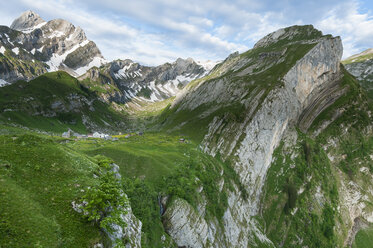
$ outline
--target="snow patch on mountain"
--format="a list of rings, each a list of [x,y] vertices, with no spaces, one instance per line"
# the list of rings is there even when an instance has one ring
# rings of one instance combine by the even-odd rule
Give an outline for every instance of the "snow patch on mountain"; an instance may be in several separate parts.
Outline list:
[[[168,97],[174,96],[181,91],[182,88],[187,84],[200,76],[197,74],[191,74],[189,75],[178,75],[175,79],[166,81],[165,83],[161,84],[155,84],[155,80],[149,83],[149,88],[150,88],[152,92],[150,96],[150,99],[145,99],[145,101],[153,102],[163,100],[165,95],[170,96]]]
[[[49,72],[59,70],[60,65],[61,66],[68,55],[73,52],[80,47],[83,47],[89,43],[89,42],[90,41],[86,40],[81,43],[74,46],[72,48],[61,55],[54,53],[50,59],[50,60],[45,63],[50,67],[48,70]],[[39,48],[42,50],[43,46],[42,48]]]
[[[2,87],[8,85],[9,83],[2,79],[0,79],[0,87]]]
[[[45,25],[46,23],[47,25],[47,22],[43,22],[39,24],[30,28],[25,29],[21,30],[18,31],[20,31],[27,34],[32,32],[37,29],[39,29]]]
[[[114,77],[117,79],[124,79],[129,78],[140,77],[142,76],[141,71],[141,69],[140,69],[136,71],[128,72],[128,71],[134,64],[135,63],[131,63],[127,65],[126,65],[121,69],[118,70],[118,72],[114,74]]]
[[[46,72],[50,72],[58,70],[63,70],[75,76],[80,75],[84,73],[93,66],[101,66],[105,61],[95,43],[88,40],[84,32],[80,27],[76,27],[71,23],[62,19],[56,19],[46,22],[36,13],[32,11],[26,11],[13,21],[10,27],[4,27],[0,33],[3,42],[0,46],[0,53],[4,54],[6,50],[1,45],[6,46],[8,50],[12,52],[11,56],[19,55],[22,49],[28,52],[26,61],[43,62],[37,66],[32,64],[22,69],[18,68],[14,63],[7,63],[9,68],[0,68],[0,75],[9,75],[3,78],[10,82],[14,82],[18,80],[30,80]],[[17,72],[8,73],[12,70]],[[19,31],[14,33],[13,29]]]
[[[44,45],[38,49],[36,50],[39,51],[41,53],[42,53],[44,46]]]
[[[12,52],[16,54],[17,56],[19,53],[19,49],[20,48],[16,47],[12,49]]]
[[[108,61],[101,57],[94,57],[92,61],[87,65],[79,68],[75,70],[75,73],[77,73],[79,77],[80,76],[87,72],[90,68],[94,67],[98,67],[103,66],[101,65],[108,63],[106,62]]]
[[[58,30],[54,31],[47,37],[51,39],[57,37],[61,37],[65,35],[64,32]]]

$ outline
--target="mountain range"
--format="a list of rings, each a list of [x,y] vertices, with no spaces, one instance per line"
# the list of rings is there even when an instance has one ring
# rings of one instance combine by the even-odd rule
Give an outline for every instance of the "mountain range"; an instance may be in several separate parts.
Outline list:
[[[205,63],[197,63],[190,58],[185,60],[179,59],[174,62],[155,67],[143,66],[130,60],[120,60],[109,62],[105,60],[97,46],[93,41],[88,40],[83,30],[64,20],[57,19],[46,22],[37,14],[31,11],[26,11],[11,24],[10,28],[1,25],[0,32],[0,50],[1,54],[0,69],[0,74],[3,84],[10,83],[20,80],[28,81],[42,74],[59,70],[65,71],[73,76],[94,81],[96,85],[89,84],[88,87],[111,88],[110,94],[102,95],[103,99],[120,103],[125,103],[138,96],[137,101],[158,101],[174,96],[191,80],[204,76],[216,63],[209,61]]]
[[[106,61],[93,41],[88,40],[82,30],[63,20],[45,21],[34,12],[26,11],[9,26],[0,26],[0,128],[0,247],[220,247],[370,247],[373,241],[373,86],[373,54],[371,49],[342,61],[343,48],[341,38],[324,34],[310,25],[297,25],[280,29],[263,37],[249,50],[243,53],[234,52],[221,62],[200,63],[188,58],[157,66],[145,66],[129,59]]]

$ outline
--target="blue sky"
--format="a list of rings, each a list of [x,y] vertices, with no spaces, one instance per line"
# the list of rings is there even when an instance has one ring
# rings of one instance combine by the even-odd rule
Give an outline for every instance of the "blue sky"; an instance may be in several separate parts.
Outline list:
[[[36,12],[45,20],[63,18],[84,29],[89,39],[95,41],[107,60],[130,58],[143,64],[154,65],[172,61],[179,57],[185,58],[191,57],[197,60],[222,60],[234,51],[242,52],[252,48],[256,41],[265,35],[280,28],[297,24],[312,24],[323,32],[341,36],[343,41],[345,58],[362,50],[373,47],[373,0],[314,0],[310,1],[276,0],[187,0],[82,0],[78,1],[70,0],[14,0],[0,2],[0,24],[9,26],[13,20],[26,10],[32,10]]]

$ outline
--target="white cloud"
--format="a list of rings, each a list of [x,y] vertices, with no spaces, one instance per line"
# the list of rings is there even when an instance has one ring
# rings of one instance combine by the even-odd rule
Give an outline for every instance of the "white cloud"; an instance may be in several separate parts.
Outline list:
[[[264,35],[283,27],[298,24],[313,24],[324,32],[342,36],[345,49],[345,56],[359,51],[363,48],[371,47],[373,38],[372,18],[367,14],[362,13],[357,2],[353,0],[319,0],[309,1],[279,0],[275,2],[271,0],[256,1],[252,0],[188,0],[145,0],[130,1],[108,0],[83,0],[79,1],[69,0],[13,0],[12,2],[0,3],[0,21],[7,25],[24,10],[31,9],[37,12],[45,19],[63,18],[84,29],[89,39],[95,41],[102,52],[107,59],[130,58],[143,63],[152,65],[174,60],[178,57],[193,57],[200,60],[212,59],[217,60],[224,59],[228,54],[237,50],[241,52],[245,51]]]
[[[373,17],[366,13],[359,13],[359,4],[356,0],[352,2],[348,2],[338,6],[332,9],[325,15],[323,19],[316,23],[316,27],[322,30],[327,33],[331,33],[334,35],[338,35],[342,37],[344,48],[344,53],[343,57],[345,58],[357,53],[364,49],[368,48],[373,47]]]
[[[192,16],[188,18],[189,23],[193,24],[194,25],[198,26],[202,28],[208,28],[213,27],[213,21],[207,18],[200,17],[194,16]]]
[[[210,19],[203,16],[185,16],[187,12],[194,11],[197,13],[203,12],[203,8],[194,5],[180,2],[171,4],[167,1],[149,2],[138,1],[131,3],[115,2],[109,0],[101,2],[101,6],[107,6],[104,4],[112,4],[117,9],[122,9],[125,11],[103,14],[104,12],[97,13],[71,1],[19,0],[25,9],[31,9],[39,13],[44,19],[63,18],[82,28],[87,34],[88,38],[96,42],[98,46],[103,53],[109,60],[119,58],[130,58],[143,63],[153,65],[176,59],[178,57],[188,57],[197,56],[196,59],[206,60],[207,59],[220,59],[225,57],[230,53],[237,50],[242,51],[246,50],[247,46],[234,42],[230,42],[212,34],[207,30],[214,26],[214,22]],[[139,19],[134,23],[139,25],[130,25],[123,22],[123,15],[130,11],[132,13],[136,12]],[[153,26],[150,32],[146,29],[149,28],[141,22],[152,22]],[[162,9],[163,6],[165,11],[169,11],[167,15],[157,12],[156,9]],[[179,11],[173,11],[177,6],[182,6]],[[155,7],[155,2],[160,5]]]

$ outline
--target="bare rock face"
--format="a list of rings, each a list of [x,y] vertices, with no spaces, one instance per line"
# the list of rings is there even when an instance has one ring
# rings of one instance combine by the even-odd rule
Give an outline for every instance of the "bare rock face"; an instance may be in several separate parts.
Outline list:
[[[184,200],[180,199],[175,200],[167,211],[164,217],[169,225],[165,228],[173,238],[177,245],[183,247],[191,247],[191,243],[195,247],[204,247],[207,241],[209,228],[206,222],[203,217],[191,206]]]
[[[45,23],[45,22],[38,14],[33,12],[29,10],[21,14],[21,16],[14,20],[10,27],[12,29],[20,31],[25,31],[29,30],[34,27],[38,26],[40,24]]]

